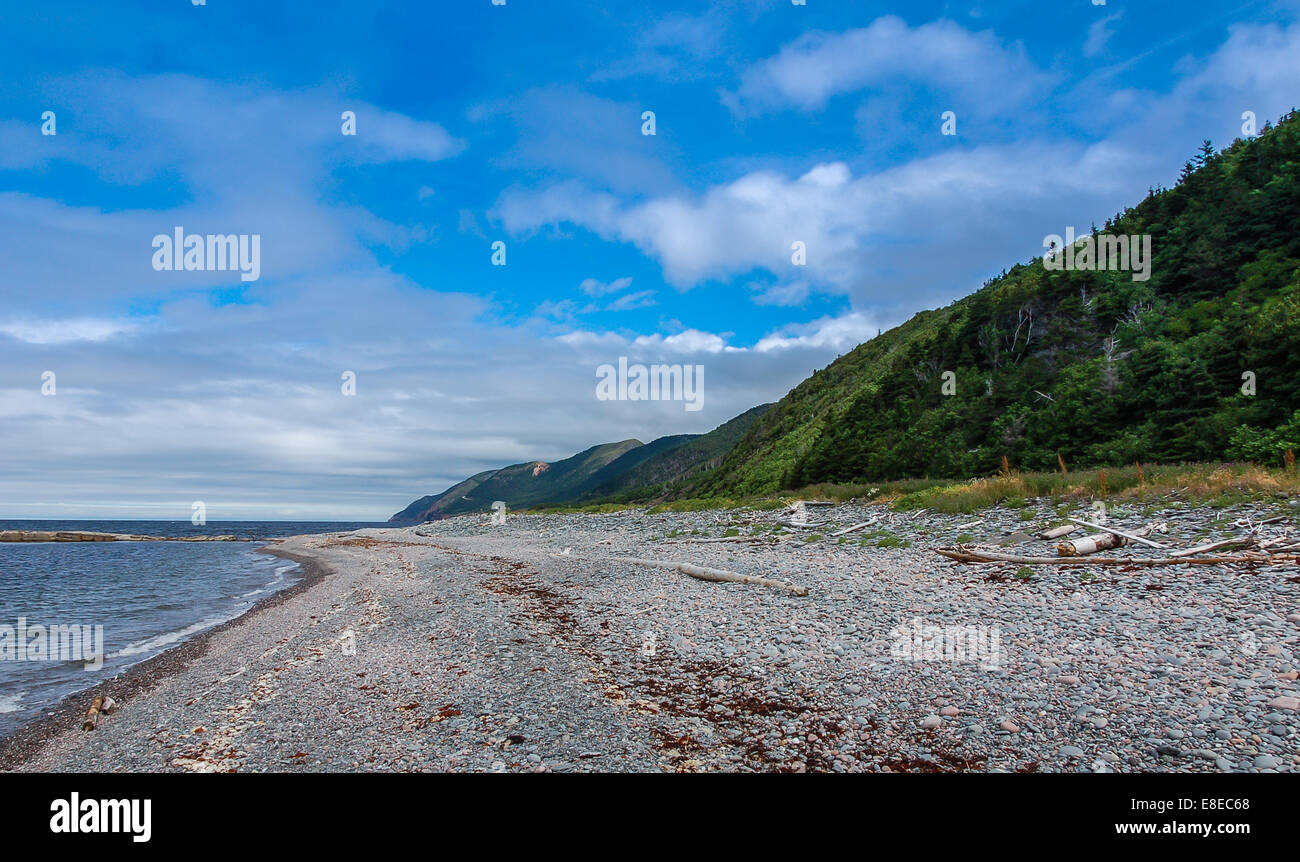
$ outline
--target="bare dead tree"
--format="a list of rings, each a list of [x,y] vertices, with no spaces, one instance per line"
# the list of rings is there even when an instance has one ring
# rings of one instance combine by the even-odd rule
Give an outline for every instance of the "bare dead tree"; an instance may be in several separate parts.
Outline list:
[[[1035,314],[1032,304],[1027,303],[1017,308],[1017,321],[1008,348],[1008,352],[1013,355],[1013,362],[1019,362],[1027,351],[1034,334]],[[1022,333],[1024,337],[1023,344],[1021,340]],[[1020,352],[1016,353],[1019,347]]]
[[[1125,324],[1142,328],[1143,322],[1141,316],[1152,309],[1151,303],[1143,303],[1133,302],[1128,308],[1122,319]]]
[[[1117,391],[1119,382],[1118,363],[1132,354],[1132,350],[1120,351],[1120,343],[1116,336],[1119,325],[1118,322],[1113,328],[1111,334],[1102,342],[1102,351],[1105,361],[1102,378],[1103,390],[1108,394],[1112,395]]]

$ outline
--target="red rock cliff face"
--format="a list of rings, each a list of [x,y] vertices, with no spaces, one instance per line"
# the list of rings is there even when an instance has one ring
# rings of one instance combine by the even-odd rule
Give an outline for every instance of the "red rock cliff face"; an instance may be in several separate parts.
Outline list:
[[[549,463],[542,462],[538,462],[533,465],[532,475],[535,477],[542,473],[547,471],[550,467]]]

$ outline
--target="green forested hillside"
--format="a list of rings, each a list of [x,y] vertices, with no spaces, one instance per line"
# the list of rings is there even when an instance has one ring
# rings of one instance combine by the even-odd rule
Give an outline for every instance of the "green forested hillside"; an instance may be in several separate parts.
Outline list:
[[[772,405],[766,404],[751,409],[705,434],[662,438],[642,448],[649,449],[664,441],[680,441],[670,446],[666,445],[624,470],[622,462],[641,455],[641,450],[635,450],[609,466],[612,478],[602,482],[593,481],[591,490],[583,496],[583,500],[641,501],[661,498],[686,485],[692,477],[719,464],[724,456],[733,449],[737,442]]]
[[[1141,203],[1094,229],[1104,234],[1151,235],[1154,260],[1149,281],[1134,281],[1131,271],[1047,271],[1041,259],[1019,265],[947,308],[924,313],[860,346],[799,385],[751,427],[722,463],[682,491],[689,496],[745,496],[821,482],[866,482],[912,477],[971,477],[996,471],[1004,455],[1018,469],[1056,469],[1059,455],[1071,468],[1151,461],[1169,462],[1245,458],[1279,464],[1286,449],[1300,447],[1300,117],[1293,111],[1276,126],[1216,154],[1208,143],[1186,167],[1176,188],[1152,191]],[[946,371],[953,373],[954,395],[942,393]],[[1254,395],[1241,391],[1252,380]]]

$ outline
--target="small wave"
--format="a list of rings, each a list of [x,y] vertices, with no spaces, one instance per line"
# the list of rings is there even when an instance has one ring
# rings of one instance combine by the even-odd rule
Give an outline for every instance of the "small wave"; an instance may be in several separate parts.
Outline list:
[[[22,709],[21,702],[25,692],[18,692],[13,694],[0,695],[0,714],[16,712]]]
[[[110,654],[108,658],[117,658],[131,656],[160,649],[204,630],[233,618],[229,616],[223,617],[212,617],[202,620],[184,628],[154,636],[128,645],[120,650]]]
[[[245,599],[277,592],[285,587],[288,581],[288,574],[298,568],[297,564],[291,563],[287,565],[276,567],[272,579],[262,586],[239,595],[238,599]]]

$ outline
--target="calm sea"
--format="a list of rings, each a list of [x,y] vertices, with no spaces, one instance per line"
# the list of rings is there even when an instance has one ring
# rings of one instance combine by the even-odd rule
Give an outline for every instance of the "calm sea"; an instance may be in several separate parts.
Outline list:
[[[242,613],[259,600],[296,582],[302,575],[297,564],[257,551],[265,541],[233,543],[137,542],[91,543],[0,543],[0,736],[6,736],[70,693],[76,692]],[[228,534],[256,540],[299,534],[345,531],[382,524],[330,522],[214,522],[198,527],[189,522],[0,520],[0,530],[78,530],[178,537],[205,534]],[[79,645],[85,654],[102,645],[103,663],[98,669],[86,669],[87,661],[70,659]],[[62,631],[62,651],[58,636],[43,638],[39,627],[76,626]],[[27,630],[24,649],[16,643],[21,617]],[[53,658],[32,656],[48,640]]]

